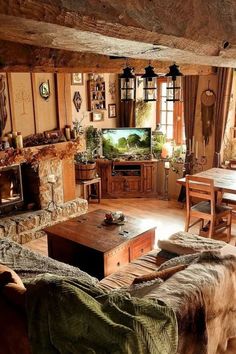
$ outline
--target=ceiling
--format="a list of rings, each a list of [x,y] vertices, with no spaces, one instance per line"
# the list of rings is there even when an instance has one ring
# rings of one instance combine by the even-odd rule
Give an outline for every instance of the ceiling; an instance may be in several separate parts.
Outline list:
[[[63,70],[68,62],[68,68],[72,70],[86,66],[84,57],[94,65],[96,59],[99,69],[106,63],[107,67],[114,65],[117,71],[124,63],[126,59],[118,59],[118,65],[103,56],[124,57],[130,58],[131,64],[138,60],[142,66],[144,61],[150,60],[154,63],[161,63],[162,70],[173,62],[183,65],[186,70],[208,73],[210,67],[215,66],[236,67],[236,0],[174,0],[128,0],[124,1],[112,0],[82,0],[78,1],[70,0],[26,0],[22,1],[14,0],[0,0],[0,38],[1,42],[0,53],[0,62],[3,69],[14,69],[27,66],[34,70],[35,68],[45,70],[46,66],[56,69]],[[75,58],[80,59],[80,65],[76,62]],[[17,52],[12,58],[15,47]]]

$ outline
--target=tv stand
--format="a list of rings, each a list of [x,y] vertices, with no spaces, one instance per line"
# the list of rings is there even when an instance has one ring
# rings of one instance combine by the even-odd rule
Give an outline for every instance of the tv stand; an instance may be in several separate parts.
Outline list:
[[[157,192],[157,184],[156,180],[157,176],[157,160],[127,161],[116,161],[104,160],[100,159],[102,160],[97,160],[97,165],[98,173],[101,178],[102,190],[102,198],[124,198],[147,197],[155,197]]]

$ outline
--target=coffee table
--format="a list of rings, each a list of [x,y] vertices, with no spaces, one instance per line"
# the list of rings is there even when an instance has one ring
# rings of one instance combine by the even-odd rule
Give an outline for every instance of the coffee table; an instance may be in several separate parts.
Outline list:
[[[155,225],[150,222],[127,216],[124,225],[104,224],[104,217],[107,210],[99,209],[51,226],[44,229],[48,237],[48,252],[49,256],[55,259],[78,267],[92,275],[100,279],[118,270],[122,265],[126,264],[153,249],[155,238]]]

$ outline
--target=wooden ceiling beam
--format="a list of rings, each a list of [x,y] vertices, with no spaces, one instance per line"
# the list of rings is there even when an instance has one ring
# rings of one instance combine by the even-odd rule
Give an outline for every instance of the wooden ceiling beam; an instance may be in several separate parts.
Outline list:
[[[137,59],[146,59],[205,65],[236,67],[236,5],[235,0],[214,0],[210,1],[200,0],[190,0],[186,1],[178,0],[148,0],[129,0],[125,1],[115,0],[83,0],[79,1],[63,0],[59,1],[53,0],[0,0],[0,39],[39,46],[65,50],[131,57]]]
[[[108,56],[98,54],[78,52],[74,52],[55,49],[38,47],[29,45],[16,43],[5,41],[0,41],[0,71],[11,72],[23,72],[27,71],[38,72],[80,72],[89,73],[93,72],[112,73],[121,73],[127,60],[124,58],[111,58]],[[183,64],[180,68],[182,73],[186,75],[205,75],[212,74],[214,70],[211,66],[199,65],[193,65]],[[135,73],[144,73],[144,67],[148,65],[148,61],[139,59],[129,59],[128,64],[135,68]],[[172,63],[154,60],[152,64],[155,68],[156,72],[165,74]]]

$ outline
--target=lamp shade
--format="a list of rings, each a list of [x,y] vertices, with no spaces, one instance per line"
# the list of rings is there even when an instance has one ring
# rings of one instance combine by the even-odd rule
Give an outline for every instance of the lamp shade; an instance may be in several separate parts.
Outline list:
[[[134,68],[129,67],[125,67],[127,68],[123,69],[123,73],[120,77],[120,91],[121,99],[122,101],[126,101],[135,100],[136,96],[136,78],[134,74],[132,73],[133,69]]]
[[[145,68],[145,73],[140,77],[143,78],[143,95],[144,101],[156,101],[157,97],[157,79],[158,75],[154,72],[154,68],[150,65]]]
[[[166,101],[170,101],[174,102],[178,101],[182,101],[182,78],[183,74],[180,72],[178,68],[180,68],[175,64],[174,64],[168,68],[170,69],[169,71],[166,75],[167,79],[167,88],[166,86],[167,92],[167,97]]]

